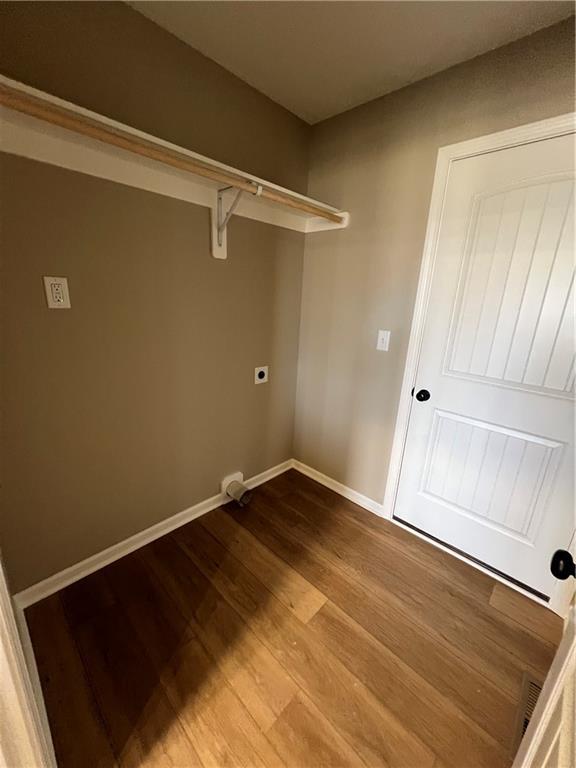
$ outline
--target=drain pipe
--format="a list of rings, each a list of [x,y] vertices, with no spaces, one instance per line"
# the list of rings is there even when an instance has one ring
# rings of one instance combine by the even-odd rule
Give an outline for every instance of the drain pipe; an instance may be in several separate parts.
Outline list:
[[[237,504],[241,507],[246,506],[250,501],[252,494],[252,490],[246,487],[243,483],[243,474],[238,472],[224,478],[221,484],[221,492],[238,503]]]

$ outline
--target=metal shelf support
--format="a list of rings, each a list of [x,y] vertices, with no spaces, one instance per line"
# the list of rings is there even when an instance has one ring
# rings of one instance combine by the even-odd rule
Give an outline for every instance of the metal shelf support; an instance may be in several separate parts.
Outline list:
[[[227,226],[239,203],[244,190],[229,186],[218,190],[217,195],[216,206],[211,211],[212,247],[212,254],[214,258],[221,259],[227,259]],[[235,195],[225,213],[225,198],[232,190],[237,190]],[[259,184],[255,184],[255,196],[261,196],[263,187]]]

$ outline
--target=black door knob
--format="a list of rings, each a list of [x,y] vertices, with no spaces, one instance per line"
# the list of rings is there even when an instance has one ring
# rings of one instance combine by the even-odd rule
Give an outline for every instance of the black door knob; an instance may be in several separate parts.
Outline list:
[[[550,568],[553,575],[558,579],[563,580],[567,579],[571,576],[576,577],[576,567],[572,556],[570,552],[563,550],[557,550],[552,557]]]
[[[420,390],[416,393],[416,399],[421,402],[424,402],[430,399],[430,394],[428,390],[424,389]]]

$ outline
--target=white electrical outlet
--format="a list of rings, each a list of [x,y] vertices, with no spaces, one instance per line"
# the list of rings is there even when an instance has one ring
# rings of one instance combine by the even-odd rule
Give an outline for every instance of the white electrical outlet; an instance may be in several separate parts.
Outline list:
[[[68,287],[67,278],[63,277],[43,276],[44,284],[48,308],[53,309],[67,309],[71,308],[71,304]]]
[[[379,351],[389,351],[390,334],[390,330],[378,330],[377,344],[376,349]]]
[[[269,378],[268,366],[255,367],[255,378],[254,380],[256,384],[267,383]]]

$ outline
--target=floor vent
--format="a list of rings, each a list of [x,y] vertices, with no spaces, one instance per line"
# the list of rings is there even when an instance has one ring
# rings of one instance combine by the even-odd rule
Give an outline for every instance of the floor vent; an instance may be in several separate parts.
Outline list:
[[[529,674],[525,672],[523,680],[522,690],[517,719],[514,742],[513,740],[513,754],[515,754],[525,733],[532,716],[542,688],[542,683],[534,678]]]

